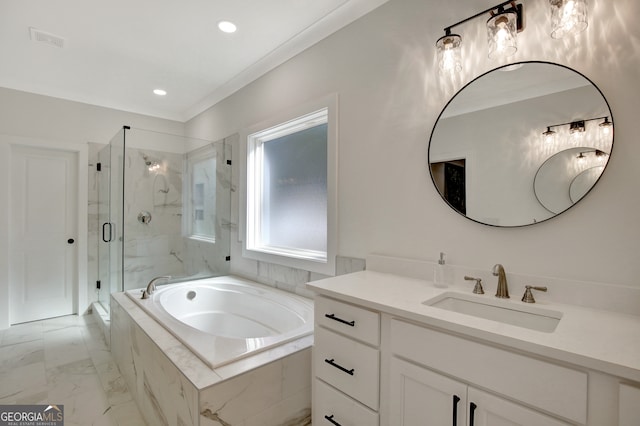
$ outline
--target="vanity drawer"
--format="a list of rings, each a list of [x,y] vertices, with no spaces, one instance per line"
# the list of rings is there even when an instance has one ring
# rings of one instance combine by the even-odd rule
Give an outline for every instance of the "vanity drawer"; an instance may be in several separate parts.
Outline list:
[[[470,384],[474,384],[516,400],[582,424],[586,424],[587,408],[587,373],[554,364],[431,329],[393,319],[391,323],[391,347],[394,354],[446,373]]]
[[[334,424],[326,418],[328,417],[342,426],[378,426],[379,422],[378,414],[363,405],[348,397],[339,391],[318,379],[315,379],[315,391],[313,411],[313,424],[330,426]]]
[[[324,297],[318,295],[315,299],[314,311],[315,313],[315,324],[319,325],[372,345],[378,346],[380,341],[380,317],[379,313]]]
[[[379,351],[370,347],[320,327],[316,327],[315,332],[313,354],[315,375],[321,379],[373,409],[377,411],[379,402]]]

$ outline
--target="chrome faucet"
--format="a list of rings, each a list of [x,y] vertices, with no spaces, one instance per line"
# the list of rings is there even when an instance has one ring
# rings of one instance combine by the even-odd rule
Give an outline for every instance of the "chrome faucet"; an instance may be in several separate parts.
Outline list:
[[[161,276],[153,278],[149,283],[148,282],[146,289],[143,291],[141,299],[148,299],[151,294],[156,291],[156,287],[155,283],[160,280],[167,279],[165,280],[169,280],[173,277],[169,276]]]
[[[497,290],[495,296],[499,298],[510,298],[508,290],[508,286],[505,272],[504,267],[500,264],[496,264],[493,268],[492,272],[494,276],[498,276],[498,283]]]

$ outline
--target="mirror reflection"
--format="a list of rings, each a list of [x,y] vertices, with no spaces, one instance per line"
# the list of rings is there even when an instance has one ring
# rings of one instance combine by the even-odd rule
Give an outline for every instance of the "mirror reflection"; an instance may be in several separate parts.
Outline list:
[[[586,195],[598,181],[609,159],[613,143],[613,119],[606,100],[598,88],[583,75],[565,66],[544,62],[524,62],[498,68],[479,77],[460,90],[443,109],[433,129],[429,147],[429,162],[432,179],[441,196],[454,210],[470,219],[487,225],[511,227],[527,225],[550,219],[571,207]]]

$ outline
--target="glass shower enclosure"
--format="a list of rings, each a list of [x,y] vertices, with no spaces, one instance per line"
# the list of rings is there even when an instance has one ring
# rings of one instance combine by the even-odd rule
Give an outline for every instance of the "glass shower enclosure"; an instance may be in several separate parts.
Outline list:
[[[231,143],[228,139],[212,142],[124,126],[98,154],[97,176],[98,208],[97,292],[98,301],[109,311],[110,293],[145,287],[150,280],[159,276],[170,276],[172,282],[229,274],[230,255],[231,173]]]

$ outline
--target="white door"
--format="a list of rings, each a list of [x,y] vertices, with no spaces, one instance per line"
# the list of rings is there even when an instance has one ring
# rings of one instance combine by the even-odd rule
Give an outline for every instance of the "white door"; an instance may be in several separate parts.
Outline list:
[[[405,361],[392,357],[390,368],[390,377],[391,385],[389,406],[390,414],[389,424],[406,426],[443,425],[464,426],[466,422],[466,407],[467,385]]]
[[[10,285],[10,323],[13,324],[75,313],[78,269],[77,260],[77,220],[78,154],[74,152],[13,145],[11,152],[11,176]]]

